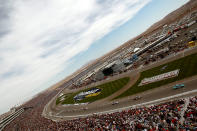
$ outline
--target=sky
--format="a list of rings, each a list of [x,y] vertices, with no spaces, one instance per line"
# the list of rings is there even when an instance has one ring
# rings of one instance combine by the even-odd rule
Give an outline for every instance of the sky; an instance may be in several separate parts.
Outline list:
[[[0,114],[6,112],[10,108],[23,102],[29,99],[36,94],[48,88],[52,85],[61,80],[75,71],[88,62],[95,59],[116,48],[125,42],[143,32],[154,23],[161,19],[169,13],[187,2],[189,0],[0,0],[0,85]]]

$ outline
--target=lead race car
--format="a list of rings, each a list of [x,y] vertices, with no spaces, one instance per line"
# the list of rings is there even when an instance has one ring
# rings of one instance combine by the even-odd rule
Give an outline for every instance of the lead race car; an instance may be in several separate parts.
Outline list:
[[[173,89],[177,89],[185,87],[185,85],[183,84],[177,84],[172,87]]]

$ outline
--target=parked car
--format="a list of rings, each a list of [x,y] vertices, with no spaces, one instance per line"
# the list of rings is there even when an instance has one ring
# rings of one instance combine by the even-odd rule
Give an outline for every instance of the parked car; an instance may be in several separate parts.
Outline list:
[[[177,89],[185,87],[185,85],[183,84],[177,84],[173,86],[173,89]]]

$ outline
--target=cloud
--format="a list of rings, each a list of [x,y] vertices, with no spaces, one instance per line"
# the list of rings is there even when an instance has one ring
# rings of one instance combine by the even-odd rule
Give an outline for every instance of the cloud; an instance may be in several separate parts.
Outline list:
[[[9,31],[9,23],[8,18],[9,20],[9,15],[8,15],[12,9],[10,4],[10,0],[8,0],[5,2],[1,0],[0,1],[0,19],[1,17],[0,24],[0,37],[1,37],[8,33]]]
[[[45,89],[48,87],[40,87],[42,85],[62,71],[66,69],[67,65],[71,64],[70,59],[72,58],[81,52],[86,51],[94,42],[124,23],[130,19],[151,0],[126,0],[122,1],[116,0],[107,0],[103,1],[99,0],[34,0],[22,0],[6,1],[0,0],[0,23],[0,66],[1,70],[0,75],[0,97],[1,95],[0,103],[7,102],[2,106],[0,108],[0,112],[4,112],[9,108],[19,102],[23,101],[33,95],[32,91],[39,88]]]

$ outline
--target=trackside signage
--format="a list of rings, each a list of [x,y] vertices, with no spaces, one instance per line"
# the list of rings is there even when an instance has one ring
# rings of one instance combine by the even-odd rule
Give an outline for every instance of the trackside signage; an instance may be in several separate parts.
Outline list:
[[[138,86],[140,86],[155,82],[170,78],[178,76],[179,72],[180,69],[176,69],[178,70],[175,70],[165,73],[155,76],[147,78],[144,78],[140,83]]]

